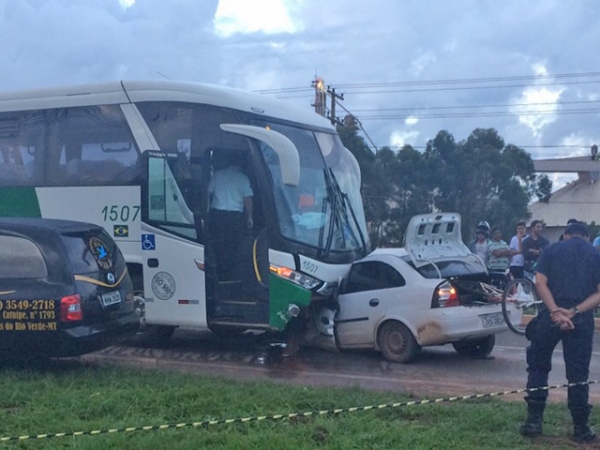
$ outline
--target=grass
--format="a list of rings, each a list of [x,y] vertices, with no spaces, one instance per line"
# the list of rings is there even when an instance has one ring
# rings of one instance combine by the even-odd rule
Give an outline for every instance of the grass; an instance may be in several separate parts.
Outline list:
[[[382,404],[411,400],[409,395],[365,391],[360,389],[307,388],[262,382],[242,382],[160,371],[128,369],[80,363],[76,361],[56,361],[42,367],[6,367],[0,371],[0,435],[14,436],[86,431],[227,419]],[[496,399],[485,399],[413,406],[271,421],[267,420],[193,428],[171,429],[5,442],[0,447],[24,449],[191,449],[258,449],[262,450],[349,449],[548,449],[576,448],[569,438],[571,430],[569,418],[565,405],[549,405],[545,425],[545,436],[532,441],[522,438],[517,431],[525,413],[524,401],[517,399],[513,403]]]

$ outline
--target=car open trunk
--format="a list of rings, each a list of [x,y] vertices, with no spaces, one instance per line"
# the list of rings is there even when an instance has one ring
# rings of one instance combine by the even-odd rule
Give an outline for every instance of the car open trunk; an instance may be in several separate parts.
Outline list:
[[[414,216],[408,224],[405,240],[405,248],[408,255],[402,259],[410,264],[424,277],[430,279],[447,279],[457,291],[460,303],[466,306],[479,305],[489,303],[488,299],[478,283],[489,283],[489,274],[483,262],[469,250],[462,240],[461,229],[461,216],[456,213],[435,213]]]

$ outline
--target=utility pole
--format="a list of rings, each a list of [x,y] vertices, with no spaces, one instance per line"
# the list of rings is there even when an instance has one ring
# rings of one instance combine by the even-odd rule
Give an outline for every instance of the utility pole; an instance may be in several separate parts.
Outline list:
[[[377,148],[369,136],[364,129],[360,120],[349,112],[341,103],[340,106],[347,114],[343,121],[338,119],[336,116],[336,110],[337,100],[344,100],[344,95],[337,94],[334,87],[328,86],[326,90],[323,78],[315,76],[315,79],[311,82],[311,86],[315,89],[315,98],[314,103],[310,105],[315,108],[315,112],[321,116],[329,118],[332,125],[340,125],[355,131],[362,130],[365,135],[377,153]],[[331,107],[328,114],[326,102],[327,100],[327,95],[331,96]]]
[[[326,116],[326,100],[327,94],[324,87],[324,79],[315,76],[315,78],[310,85],[315,88],[315,99],[313,104],[311,104],[315,109],[316,113],[324,117]]]
[[[340,95],[335,93],[335,88],[328,87],[327,92],[331,97],[331,105],[330,114],[329,118],[333,126],[338,125],[344,126],[344,122],[340,121],[336,116],[336,107],[337,99],[344,100],[344,95],[342,94]]]

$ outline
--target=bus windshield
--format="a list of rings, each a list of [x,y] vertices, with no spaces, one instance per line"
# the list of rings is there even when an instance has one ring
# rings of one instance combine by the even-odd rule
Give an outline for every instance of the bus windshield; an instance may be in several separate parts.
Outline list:
[[[265,126],[286,136],[294,143],[298,150],[300,158],[300,180],[298,186],[287,186],[282,183],[278,157],[272,149],[265,145],[261,146],[264,158],[270,170],[274,195],[281,234],[286,238],[318,248],[325,257],[335,253],[351,251],[365,253],[368,246],[366,228],[360,191],[360,170],[352,154],[344,147],[336,134],[298,128],[281,124],[261,121],[260,126]]]

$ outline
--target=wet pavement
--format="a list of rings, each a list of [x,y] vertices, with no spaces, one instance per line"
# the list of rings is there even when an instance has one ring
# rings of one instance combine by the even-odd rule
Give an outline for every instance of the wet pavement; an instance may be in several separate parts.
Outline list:
[[[294,357],[283,357],[279,349],[269,349],[258,336],[238,336],[224,339],[211,333],[179,329],[170,340],[159,346],[145,347],[138,345],[115,346],[83,357],[86,361],[115,363],[131,366],[172,370],[244,380],[267,380],[309,386],[357,386],[368,389],[409,393],[421,398],[428,397],[511,391],[524,388],[526,376],[525,349],[527,342],[524,338],[508,332],[497,336],[496,346],[490,358],[474,359],[456,354],[451,345],[425,348],[417,360],[409,364],[388,363],[376,352],[352,352],[336,353],[314,348],[303,348]],[[561,347],[555,351],[550,386],[566,383]],[[590,381],[600,377],[600,353],[595,351],[590,372]],[[566,397],[566,389],[552,389],[550,399],[563,401]],[[593,400],[600,400],[600,386],[593,384],[589,390]],[[520,400],[524,394],[511,394],[505,398]],[[600,341],[600,333],[596,333],[596,341]]]

